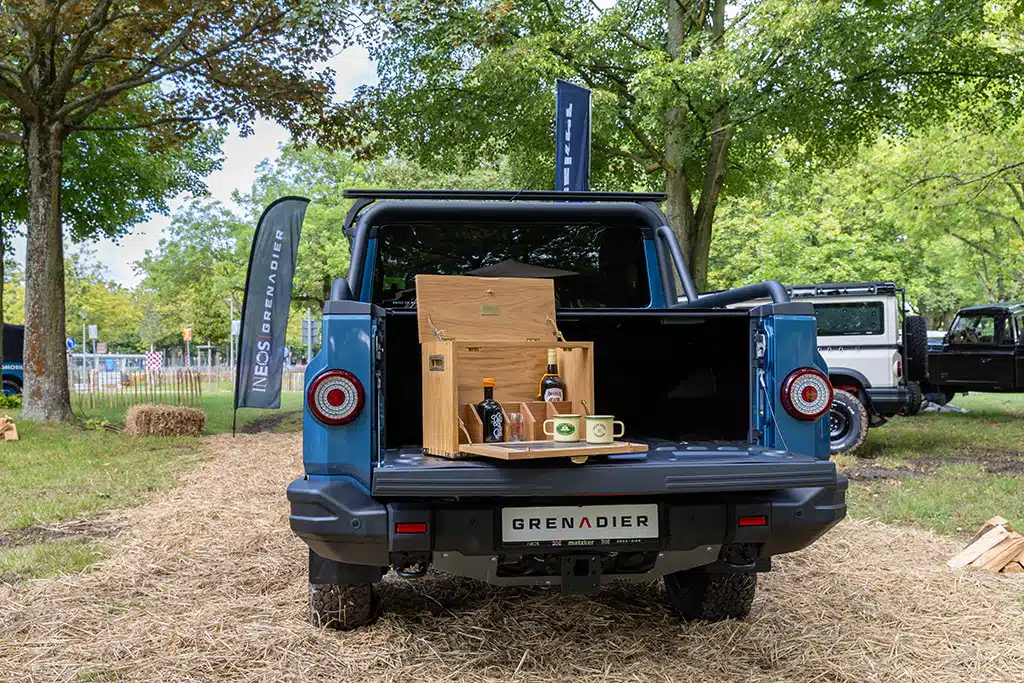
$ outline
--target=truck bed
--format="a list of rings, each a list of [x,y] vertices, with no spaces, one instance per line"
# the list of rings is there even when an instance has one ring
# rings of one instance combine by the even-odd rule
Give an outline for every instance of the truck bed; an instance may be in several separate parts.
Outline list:
[[[836,486],[838,476],[835,465],[809,456],[755,446],[726,445],[715,443],[651,442],[648,453],[593,457],[583,465],[551,460],[515,462],[475,459],[452,460],[424,455],[417,449],[388,449],[372,474],[372,495],[376,498],[468,498],[620,495],[758,491],[792,488]]]
[[[626,424],[625,440],[636,441],[658,438],[680,441],[722,441],[746,443],[750,435],[752,380],[751,322],[747,311],[607,310],[562,310],[557,315],[558,325],[568,340],[594,342],[594,411],[613,415]],[[421,358],[415,310],[388,311],[385,338],[385,446],[391,450],[423,444]]]

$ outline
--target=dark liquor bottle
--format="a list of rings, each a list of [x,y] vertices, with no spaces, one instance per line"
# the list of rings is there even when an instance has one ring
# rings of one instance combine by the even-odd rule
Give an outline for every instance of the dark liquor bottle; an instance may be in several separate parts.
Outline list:
[[[483,442],[503,442],[504,418],[500,404],[493,397],[495,382],[494,378],[484,378],[482,382],[484,389],[484,400],[477,405],[477,411],[483,424]]]
[[[548,364],[546,373],[541,377],[539,396],[540,400],[547,401],[562,401],[566,400],[565,384],[559,375],[557,365],[557,357],[555,349],[548,349]]]

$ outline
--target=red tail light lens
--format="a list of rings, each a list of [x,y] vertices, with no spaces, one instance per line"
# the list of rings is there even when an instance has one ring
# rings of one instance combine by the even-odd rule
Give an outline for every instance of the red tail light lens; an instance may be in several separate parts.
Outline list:
[[[833,398],[833,389],[827,377],[818,370],[811,368],[799,368],[788,375],[783,382],[781,390],[781,401],[787,412],[796,419],[808,421],[816,420],[824,415],[829,411]]]
[[[318,420],[328,425],[340,425],[348,423],[358,417],[364,407],[365,395],[363,386],[355,375],[345,370],[328,370],[315,377],[308,390],[307,400],[311,411]]]
[[[742,527],[761,526],[767,526],[767,516],[763,515],[756,515],[754,516],[742,516],[738,518],[738,526]]]

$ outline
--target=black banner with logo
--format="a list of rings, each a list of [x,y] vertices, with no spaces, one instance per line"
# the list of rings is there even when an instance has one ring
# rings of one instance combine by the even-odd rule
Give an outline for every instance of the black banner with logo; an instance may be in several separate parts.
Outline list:
[[[269,205],[259,220],[253,240],[248,269],[239,337],[234,407],[279,408],[285,352],[286,331],[291,301],[293,279],[302,223],[309,200],[301,197],[284,197]]]
[[[589,191],[591,116],[591,91],[561,79],[556,79],[556,154],[555,191]]]

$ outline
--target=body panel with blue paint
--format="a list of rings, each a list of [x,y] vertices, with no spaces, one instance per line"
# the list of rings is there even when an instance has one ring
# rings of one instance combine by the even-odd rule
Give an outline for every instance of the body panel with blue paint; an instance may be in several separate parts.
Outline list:
[[[645,260],[647,268],[647,276],[650,298],[650,308],[665,308],[666,302],[661,280],[659,275],[660,269],[655,241],[651,239],[644,239],[644,248]]]
[[[788,373],[802,367],[812,367],[827,375],[828,369],[817,348],[816,325],[814,316],[773,315],[762,318],[761,323],[766,340],[766,349],[763,367],[758,370],[758,397],[753,403],[755,407],[754,417],[762,434],[762,445],[808,455],[821,459],[829,459],[828,420],[823,418],[811,422],[794,419],[783,407],[781,401],[781,386]]]
[[[376,454],[378,425],[375,408],[378,394],[376,377],[374,345],[379,321],[368,315],[325,315],[323,319],[321,349],[305,369],[305,384],[307,391],[311,381],[324,369],[343,368],[354,374],[364,386],[366,406],[355,420],[341,428],[325,426],[316,419],[309,409],[308,401],[304,401],[303,429],[303,462],[306,473],[312,475],[333,475],[350,477],[368,489],[370,483],[372,463]]]
[[[371,237],[368,241],[367,245],[365,265],[363,271],[359,293],[359,300],[365,302],[371,301],[373,284],[374,280],[373,276],[376,258],[377,244],[377,238]]]

